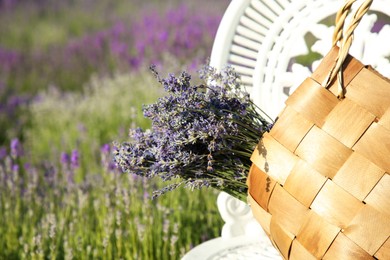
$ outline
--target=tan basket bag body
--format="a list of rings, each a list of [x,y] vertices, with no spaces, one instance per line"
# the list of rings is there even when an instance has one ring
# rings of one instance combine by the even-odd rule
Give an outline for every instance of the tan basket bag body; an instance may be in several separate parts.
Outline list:
[[[343,31],[344,20],[354,1],[347,1],[336,17],[336,28],[334,36],[334,46],[311,76],[305,80],[287,100],[286,105],[272,129],[262,137],[251,158],[253,163],[248,178],[249,193],[248,198],[253,214],[282,255],[286,259],[390,259],[390,81],[352,57],[348,53],[354,30],[362,17],[366,12],[372,1],[365,1],[356,12],[348,29]]]

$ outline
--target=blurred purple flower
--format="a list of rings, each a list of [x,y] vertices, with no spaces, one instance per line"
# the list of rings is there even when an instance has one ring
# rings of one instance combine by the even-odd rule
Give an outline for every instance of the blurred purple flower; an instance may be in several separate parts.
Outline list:
[[[15,117],[16,112],[21,108],[25,107],[26,103],[27,105],[30,100],[30,98],[28,95],[24,94],[17,94],[13,93],[16,92],[0,80],[0,116],[3,116],[14,122],[16,122]],[[0,65],[0,75],[1,73],[1,64]],[[1,57],[0,58],[0,63],[1,63]]]
[[[79,154],[78,149],[77,151],[76,149],[72,151],[70,160],[71,162],[71,166],[74,170],[75,169],[79,167]]]
[[[60,157],[60,161],[62,165],[67,166],[70,162],[70,157],[68,153],[64,152],[62,152]]]
[[[142,58],[138,57],[131,57],[128,59],[128,63],[132,68],[137,69],[141,66],[142,62]]]
[[[0,160],[4,159],[7,155],[7,149],[3,146],[1,146],[0,149]]]
[[[158,40],[164,42],[168,40],[169,35],[168,31],[164,30],[162,32],[158,33]]]
[[[27,172],[31,170],[31,168],[32,168],[30,163],[25,163],[24,166],[24,168]]]
[[[13,8],[19,1],[20,0],[0,0],[0,9],[5,9],[5,10]]]
[[[8,50],[1,47],[0,48],[0,68],[2,73],[11,71],[13,69],[20,64],[20,63],[22,59],[22,55],[16,51],[14,50]]]
[[[22,147],[20,143],[19,139],[15,138],[11,140],[10,147],[10,153],[12,157],[16,158],[22,155]]]
[[[100,150],[101,152],[101,161],[104,168],[110,172],[113,172],[117,170],[118,168],[115,163],[113,159],[113,154],[110,152],[112,151],[111,146],[110,144],[105,144],[103,145],[102,145]]]
[[[119,170],[118,167],[115,162],[111,161],[108,166],[108,170],[110,171],[114,171]]]
[[[13,115],[15,111],[25,105],[29,102],[30,98],[24,95],[15,95],[8,97],[7,104],[6,103],[7,111],[8,115]]]
[[[105,154],[109,154],[111,149],[110,145],[108,144],[104,144],[103,146],[102,144],[101,150],[100,148],[101,153]]]
[[[52,187],[57,184],[58,184],[58,179],[57,168],[56,168],[49,162],[44,162],[42,166],[42,168],[44,171],[44,177],[45,183]]]
[[[118,41],[112,41],[110,44],[111,51],[113,54],[119,56],[117,57],[122,57],[128,54],[128,44],[124,42]]]
[[[14,172],[18,172],[19,170],[19,165],[15,164],[13,164],[12,167],[12,171]]]

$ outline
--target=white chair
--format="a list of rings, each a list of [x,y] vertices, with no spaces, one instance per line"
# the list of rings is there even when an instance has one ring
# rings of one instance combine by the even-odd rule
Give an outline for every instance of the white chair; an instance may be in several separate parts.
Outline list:
[[[320,60],[331,49],[334,18],[335,14],[342,4],[341,0],[232,0],[223,17],[215,39],[210,61],[210,65],[219,69],[229,64],[240,74],[242,84],[248,91],[256,103],[271,117],[276,117],[279,111],[283,108],[285,99],[305,78],[309,76]],[[252,216],[249,206],[222,192],[218,198],[218,208],[225,223],[220,237],[198,245],[184,256],[183,260],[202,259],[281,259],[262,230]],[[389,0],[374,0],[369,13],[365,16],[355,32],[355,38],[350,53],[359,60],[376,68],[382,75],[390,77],[390,4]],[[304,63],[299,62],[305,58],[315,57],[315,61],[311,59]],[[307,56],[311,53],[316,55]]]
[[[222,229],[221,237],[207,241],[194,248],[183,257],[183,260],[195,260],[206,259],[210,260],[223,259],[270,259],[281,259],[278,252],[273,247],[270,241],[260,226],[253,217],[249,207],[244,203],[223,192],[218,195],[217,203],[222,219],[226,222]]]

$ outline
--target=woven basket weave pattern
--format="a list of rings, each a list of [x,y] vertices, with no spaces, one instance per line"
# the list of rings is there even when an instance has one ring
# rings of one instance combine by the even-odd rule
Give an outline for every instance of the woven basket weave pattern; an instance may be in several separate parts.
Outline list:
[[[380,259],[390,259],[390,89],[390,81],[349,55],[343,65],[343,79],[346,90],[345,98],[341,100],[337,98],[337,82],[333,82],[328,90],[321,85],[338,55],[338,48],[334,47],[324,59],[312,76],[306,79],[288,99],[285,107],[271,131],[263,136],[251,158],[253,164],[248,178],[249,194],[248,198],[254,215],[285,259],[369,259],[374,257]]]

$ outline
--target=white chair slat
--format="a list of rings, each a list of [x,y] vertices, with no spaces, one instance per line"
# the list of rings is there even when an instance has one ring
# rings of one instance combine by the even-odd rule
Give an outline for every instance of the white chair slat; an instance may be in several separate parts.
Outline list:
[[[280,14],[284,10],[283,6],[284,6],[287,4],[289,4],[289,1],[280,1],[270,0],[263,0],[260,2],[262,2],[268,6],[275,14]],[[278,4],[278,2],[285,2],[285,4],[285,5],[283,5]],[[295,0],[293,1],[298,1],[296,0]],[[260,0],[256,0],[258,1]],[[254,2],[256,2],[255,0]]]
[[[298,0],[294,0],[288,1],[290,0],[272,0],[275,1],[281,6],[283,10],[287,8],[287,5],[288,7],[291,3],[291,1],[295,1],[296,1]]]
[[[248,28],[241,25],[238,25],[237,30],[236,32],[240,35],[244,36],[244,37],[248,38],[257,42],[261,42],[264,38],[264,36]]]
[[[238,55],[242,56],[247,57],[254,60],[256,59],[257,53],[256,51],[253,51],[247,48],[236,45],[232,45],[231,52]]]
[[[241,75],[240,78],[242,83],[246,85],[252,85],[253,83],[253,77],[251,76],[247,76]]]
[[[265,5],[264,3],[257,0],[251,2],[251,6],[258,12],[262,15],[263,15],[271,21],[273,21],[277,19],[277,13],[278,15],[281,11],[274,12],[276,11],[272,10],[270,6]]]
[[[210,65],[217,68],[221,68],[227,65],[227,62],[229,58],[229,53],[231,45],[233,38],[236,33],[236,28],[238,24],[239,24],[245,10],[249,4],[250,0],[232,0],[224,15],[222,19],[215,38],[213,47],[210,58]]]
[[[256,61],[252,59],[245,58],[241,56],[232,54],[230,57],[229,56],[231,62],[240,64],[249,67],[253,67],[253,69],[256,65]]]
[[[255,51],[257,51],[260,45],[259,43],[249,39],[241,36],[239,35],[235,35],[233,38],[233,42],[244,47],[251,49]]]
[[[272,25],[271,21],[265,18],[253,9],[254,8],[248,7],[245,12],[246,15],[254,21],[259,24],[266,28],[270,28]]]
[[[249,68],[244,66],[236,65],[238,64],[233,64],[232,66],[238,74],[245,75],[250,75],[252,77],[254,68]]]
[[[268,29],[263,26],[262,26],[256,22],[246,16],[242,16],[240,19],[240,23],[248,28],[249,28],[258,33],[262,35],[266,35],[268,31]]]

